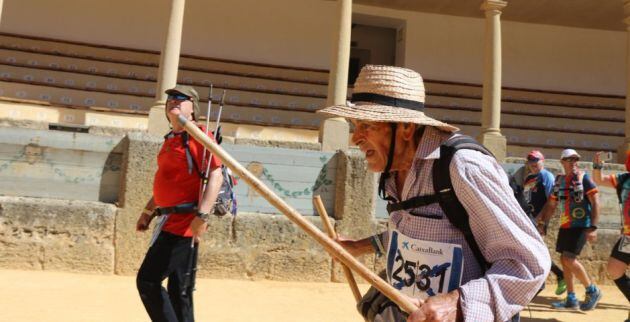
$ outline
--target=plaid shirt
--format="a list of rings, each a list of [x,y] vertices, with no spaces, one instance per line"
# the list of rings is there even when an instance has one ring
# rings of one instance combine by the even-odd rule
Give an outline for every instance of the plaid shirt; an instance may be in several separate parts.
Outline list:
[[[390,217],[389,225],[405,235],[417,239],[463,245],[464,267],[460,291],[462,312],[466,321],[507,321],[527,305],[542,285],[550,270],[550,255],[539,234],[517,202],[509,185],[507,175],[494,158],[472,150],[460,150],[454,156],[450,165],[451,178],[456,195],[469,214],[471,228],[482,253],[488,262],[493,264],[484,276],[481,269],[461,232],[450,223],[437,203],[410,210],[415,214],[427,215],[433,218],[412,215],[404,210],[393,212]],[[399,200],[402,194],[404,200],[416,196],[434,194],[432,178],[432,164],[440,155],[440,145],[452,135],[427,126],[421,140],[401,194],[397,192],[394,174],[386,183],[386,193]]]

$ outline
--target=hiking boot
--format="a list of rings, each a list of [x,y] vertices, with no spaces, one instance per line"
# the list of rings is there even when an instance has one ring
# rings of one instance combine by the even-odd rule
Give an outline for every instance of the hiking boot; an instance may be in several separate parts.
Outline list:
[[[595,286],[594,285],[594,289],[590,292],[587,291],[586,293],[584,302],[580,305],[580,309],[584,311],[590,310],[594,309],[600,300],[602,296],[602,293],[600,289]]]
[[[578,298],[567,296],[567,298],[563,301],[554,302],[551,304],[553,308],[560,309],[578,309],[580,305],[577,299]]]
[[[560,295],[566,292],[567,287],[566,283],[564,279],[559,279],[558,282],[557,287],[555,291],[556,296],[557,295]]]

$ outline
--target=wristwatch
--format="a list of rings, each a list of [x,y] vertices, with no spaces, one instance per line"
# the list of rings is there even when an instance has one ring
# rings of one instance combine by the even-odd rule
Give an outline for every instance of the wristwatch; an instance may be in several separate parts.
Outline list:
[[[207,222],[210,216],[210,214],[209,213],[197,212],[196,216],[203,220]]]
[[[595,225],[592,225],[588,228],[591,229],[594,231],[598,229],[599,228]]]
[[[602,162],[600,163],[593,163],[592,167],[593,167],[594,170],[599,170],[603,169],[604,163]]]

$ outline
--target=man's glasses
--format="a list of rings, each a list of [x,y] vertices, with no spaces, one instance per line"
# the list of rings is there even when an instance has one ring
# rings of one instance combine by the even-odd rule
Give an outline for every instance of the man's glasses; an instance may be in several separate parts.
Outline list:
[[[538,158],[527,158],[527,162],[530,163],[536,163],[541,160]]]
[[[182,94],[169,94],[167,98],[168,100],[172,100],[183,101],[190,100],[190,97],[187,96]]]
[[[575,162],[579,161],[579,158],[575,157],[568,157],[561,160],[569,162]]]

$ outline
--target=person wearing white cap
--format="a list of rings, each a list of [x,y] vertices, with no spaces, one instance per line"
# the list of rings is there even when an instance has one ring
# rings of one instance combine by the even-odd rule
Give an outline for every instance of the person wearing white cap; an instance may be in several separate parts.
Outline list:
[[[379,194],[388,201],[389,220],[387,233],[358,240],[339,238],[341,245],[355,255],[375,251],[373,245],[383,241],[387,262],[386,269],[388,282],[415,301],[421,307],[409,316],[407,321],[518,321],[518,313],[531,301],[549,273],[550,261],[549,253],[540,236],[514,197],[506,174],[493,156],[471,138],[457,134],[458,128],[427,116],[424,112],[425,91],[422,77],[415,71],[399,67],[367,65],[361,71],[355,83],[351,103],[325,108],[320,112],[349,119],[354,127],[351,140],[364,153],[369,170],[380,173]],[[367,309],[361,311],[371,322],[370,312],[392,307],[393,303],[378,305],[372,303],[362,307]],[[388,318],[383,321],[399,321]]]
[[[597,225],[599,217],[599,207],[598,190],[595,184],[586,173],[578,169],[577,163],[581,157],[574,149],[564,149],[561,154],[561,161],[564,171],[564,175],[558,175],[555,180],[554,189],[543,210],[542,221],[546,223],[555,212],[556,207],[560,208],[561,217],[556,249],[561,255],[561,261],[567,286],[567,295],[566,300],[552,303],[554,308],[568,308],[586,310],[594,309],[602,296],[601,290],[595,285],[583,266],[577,258],[587,241],[594,242],[597,236]],[[580,304],[576,296],[574,286],[574,276],[587,288],[584,302]]]

